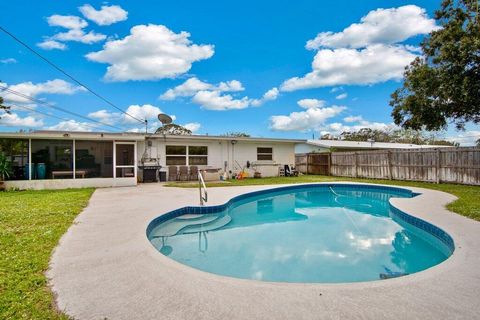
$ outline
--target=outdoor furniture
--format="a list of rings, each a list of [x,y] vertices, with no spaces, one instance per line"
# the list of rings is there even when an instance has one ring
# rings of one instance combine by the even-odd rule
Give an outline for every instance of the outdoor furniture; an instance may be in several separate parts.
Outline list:
[[[177,166],[168,166],[168,180],[171,181],[176,181],[178,178],[178,170]]]
[[[197,180],[198,178],[198,166],[190,166],[190,180]]]
[[[298,171],[296,169],[292,168],[288,165],[284,165],[284,175],[287,176],[298,176]]]
[[[52,179],[55,179],[56,177],[65,176],[73,176],[73,171],[52,171]],[[86,172],[87,171],[81,170],[76,170],[75,173],[76,176],[80,176],[83,178],[85,178]]]
[[[187,181],[189,178],[188,166],[180,166],[179,169],[179,180],[182,181]]]

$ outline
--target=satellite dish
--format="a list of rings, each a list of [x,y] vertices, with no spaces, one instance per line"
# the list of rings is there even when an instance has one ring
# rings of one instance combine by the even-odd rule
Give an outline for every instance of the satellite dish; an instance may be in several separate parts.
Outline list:
[[[163,124],[161,125],[170,124],[172,123],[172,119],[169,115],[161,113],[161,114],[158,115],[158,120]]]

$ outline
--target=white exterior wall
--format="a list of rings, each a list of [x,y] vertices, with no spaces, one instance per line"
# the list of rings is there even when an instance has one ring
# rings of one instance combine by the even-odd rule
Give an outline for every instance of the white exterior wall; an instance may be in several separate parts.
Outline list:
[[[255,169],[261,173],[263,177],[274,176],[278,176],[278,166],[288,164],[293,165],[295,161],[295,155],[294,153],[295,143],[291,142],[275,142],[245,141],[238,141],[233,146],[230,140],[224,140],[204,139],[206,140],[194,139],[190,140],[169,138],[165,139],[159,138],[152,138],[152,146],[145,149],[146,142],[139,142],[137,150],[138,154],[139,166],[144,153],[147,158],[158,158],[161,166],[166,166],[166,145],[197,146],[208,146],[208,166],[198,166],[199,169],[206,168],[215,168],[220,169],[221,174],[226,171],[232,171],[232,173],[239,173],[246,165],[249,160],[253,167],[249,170],[249,176],[253,176]],[[269,147],[273,148],[273,161],[257,161],[257,147]]]
[[[329,150],[329,148],[318,146],[313,145],[304,143],[299,143],[295,145],[295,152],[296,154],[311,153],[315,153],[328,152]]]
[[[28,180],[6,181],[4,182],[7,190],[11,189],[28,190],[56,189],[79,188],[96,187],[94,188],[111,187],[134,186],[137,184],[136,178],[88,178],[82,179],[76,178],[78,179],[56,179],[34,180]]]

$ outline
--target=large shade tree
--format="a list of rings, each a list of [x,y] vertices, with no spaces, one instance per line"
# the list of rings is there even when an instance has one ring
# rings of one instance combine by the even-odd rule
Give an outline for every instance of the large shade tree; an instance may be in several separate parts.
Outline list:
[[[172,135],[191,135],[192,131],[180,125],[175,124],[171,123],[172,124],[167,124],[163,126],[158,128],[156,131],[157,134]]]
[[[417,58],[406,68],[403,85],[393,93],[390,104],[393,108],[392,115],[395,123],[405,128],[416,129],[438,130],[445,129],[450,122],[460,129],[464,129],[466,122],[480,123],[480,34],[479,5],[478,0],[444,0],[440,9],[434,14],[440,28],[430,33],[421,44],[423,55]]]

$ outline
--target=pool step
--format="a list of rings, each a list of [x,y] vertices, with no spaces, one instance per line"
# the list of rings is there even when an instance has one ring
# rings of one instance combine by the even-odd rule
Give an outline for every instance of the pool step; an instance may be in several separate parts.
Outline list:
[[[186,234],[211,231],[221,228],[231,222],[232,218],[228,215],[223,216],[217,218],[219,219],[216,219],[210,222],[202,224],[191,225],[184,228],[184,229],[180,230],[178,234]]]
[[[195,220],[197,219],[205,216],[205,214],[186,214],[179,216],[175,219],[180,220]]]
[[[151,238],[160,237],[168,237],[176,235],[179,231],[187,227],[205,224],[216,220],[219,216],[212,214],[205,214],[200,217],[196,217],[193,219],[178,219],[178,217],[161,224],[153,230],[151,234]]]

